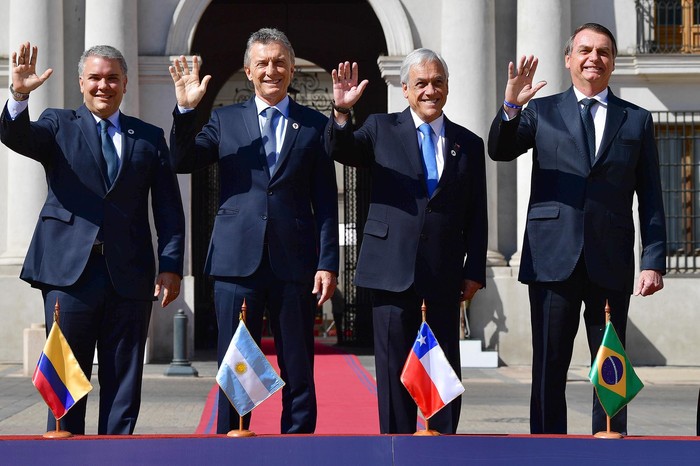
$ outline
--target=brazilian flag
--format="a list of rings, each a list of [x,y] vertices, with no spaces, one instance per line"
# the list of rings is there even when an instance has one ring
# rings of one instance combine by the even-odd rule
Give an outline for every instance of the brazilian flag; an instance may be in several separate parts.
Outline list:
[[[589,373],[589,379],[594,386],[599,400],[604,410],[608,416],[612,417],[616,414],[637,395],[644,385],[636,374],[630,362],[611,322],[607,322],[602,342]]]

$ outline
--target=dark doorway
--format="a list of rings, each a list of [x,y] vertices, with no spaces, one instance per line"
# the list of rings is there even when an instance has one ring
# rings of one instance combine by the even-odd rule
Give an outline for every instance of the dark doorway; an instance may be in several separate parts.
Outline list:
[[[200,74],[212,76],[207,92],[199,107],[200,126],[206,123],[217,95],[229,78],[241,68],[247,39],[251,33],[262,27],[275,27],[285,32],[293,45],[296,56],[312,62],[328,72],[342,60],[357,61],[362,79],[369,79],[370,83],[354,111],[355,122],[360,125],[369,114],[383,112],[387,110],[387,87],[378,69],[377,58],[388,53],[382,27],[367,0],[314,1],[295,1],[281,2],[271,1],[241,2],[214,0],[207,8],[199,21],[190,53],[201,56],[203,64]],[[216,166],[192,174],[192,261],[195,280],[195,349],[201,350],[215,348],[217,331],[211,280],[202,274],[215,214],[219,204],[219,181]],[[341,337],[344,343],[366,344],[371,341],[371,326],[370,307],[366,292],[353,290],[347,295],[353,300],[344,319],[352,329],[352,334],[344,333]],[[351,217],[356,231],[362,231],[368,207],[369,177],[353,171],[346,171],[344,178],[352,177],[354,181],[345,189],[353,189],[345,195],[352,200],[352,205],[346,205],[340,216]],[[354,257],[345,257],[345,266],[353,270]],[[351,275],[343,283],[351,287]],[[357,247],[350,249],[354,256]]]

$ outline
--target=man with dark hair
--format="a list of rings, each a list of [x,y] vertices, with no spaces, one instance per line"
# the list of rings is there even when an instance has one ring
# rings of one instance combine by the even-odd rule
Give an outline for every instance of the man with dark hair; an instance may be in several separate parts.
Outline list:
[[[613,95],[608,86],[614,68],[617,49],[613,34],[601,24],[588,23],[578,27],[565,46],[565,66],[570,72],[573,86],[561,94],[530,100],[546,83],[542,81],[532,85],[538,61],[534,56],[520,58],[518,69],[510,62],[504,102],[492,124],[488,142],[491,159],[499,161],[510,161],[533,148],[532,183],[519,277],[529,288],[533,346],[531,409],[531,433],[567,433],[566,381],[576,333],[579,325],[581,305],[585,304],[584,318],[592,362],[601,343],[604,331],[606,301],[610,303],[612,323],[624,345],[628,310],[635,275],[633,197],[637,194],[642,244],[641,269],[634,295],[648,296],[663,288],[666,247],[665,220],[653,120],[648,111]],[[606,415],[594,393],[592,428],[593,433],[606,430]],[[612,430],[626,434],[626,407],[612,419]]]
[[[195,133],[196,107],[204,96],[210,76],[199,79],[199,60],[194,57],[191,71],[184,56],[176,59],[170,69],[177,97],[171,141],[174,164],[179,173],[188,173],[217,162],[221,184],[220,202],[204,271],[214,279],[215,305],[219,333],[217,351],[220,364],[236,328],[243,300],[247,305],[247,324],[254,339],[260,344],[263,312],[268,309],[283,381],[281,433],[314,433],[317,411],[313,372],[314,350],[313,332],[315,309],[331,297],[335,289],[339,263],[337,193],[333,163],[324,150],[322,135],[327,118],[318,112],[297,104],[287,94],[294,70],[294,51],[286,36],[280,30],[265,28],[250,35],[244,58],[244,69],[255,90],[255,96],[246,102],[216,109],[200,133]],[[224,394],[219,392],[217,433],[226,433],[238,425],[238,415]]]
[[[52,74],[51,68],[38,77],[36,73],[37,48],[25,42],[11,57],[11,95],[0,119],[0,138],[9,148],[42,164],[46,173],[48,191],[20,277],[43,292],[47,332],[51,329],[55,302],[60,303],[60,327],[87,378],[91,377],[94,352],[97,347],[100,400],[98,434],[133,434],[140,406],[142,373],[146,339],[154,296],[163,295],[161,303],[164,308],[178,296],[183,268],[184,240],[184,217],[177,179],[171,167],[163,130],[118,111],[128,82],[126,63],[120,51],[110,46],[96,46],[84,51],[79,63],[79,83],[85,104],[76,110],[46,109],[37,121],[29,122],[28,96]],[[86,396],[62,418],[62,428],[76,434],[85,434]],[[158,276],[154,258],[148,206],[150,196],[158,242]],[[48,430],[56,428],[53,416],[49,413]]]

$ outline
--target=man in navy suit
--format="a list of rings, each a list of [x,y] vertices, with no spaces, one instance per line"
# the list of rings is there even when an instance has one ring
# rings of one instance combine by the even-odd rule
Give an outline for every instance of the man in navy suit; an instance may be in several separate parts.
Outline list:
[[[218,361],[220,365],[238,323],[238,318],[244,298],[247,305],[247,324],[254,339],[260,344],[264,309],[268,310],[283,381],[281,433],[314,433],[317,415],[313,367],[314,353],[313,330],[315,309],[331,297],[335,289],[339,262],[337,196],[334,167],[323,146],[323,129],[328,118],[318,112],[297,104],[287,94],[294,70],[294,51],[285,34],[275,29],[263,28],[250,36],[244,58],[245,73],[254,86],[256,96],[246,102],[217,109],[198,135],[195,128],[195,108],[204,96],[210,75],[200,81],[198,57],[194,57],[191,71],[184,57],[175,60],[170,70],[175,86],[177,101],[171,138],[172,154],[177,171],[187,173],[217,162],[221,181],[220,204],[215,220],[205,271],[214,279],[215,305],[218,327]],[[238,415],[221,391],[219,395],[217,433],[225,433],[238,425]]]
[[[628,309],[634,278],[634,252],[635,232],[632,212],[633,196],[637,194],[642,244],[641,271],[634,295],[648,296],[663,288],[666,245],[665,220],[653,123],[649,112],[612,94],[608,86],[617,51],[615,39],[608,29],[596,23],[587,23],[577,29],[566,44],[565,65],[570,71],[573,87],[562,93],[539,99],[530,100],[546,83],[542,81],[532,85],[538,61],[535,57],[521,57],[517,71],[511,62],[504,104],[493,122],[488,140],[490,158],[500,161],[512,160],[533,148],[532,183],[519,277],[529,288],[533,342],[531,410],[531,433],[567,433],[565,387],[582,304],[592,360],[601,344],[605,323],[604,309],[607,300],[610,305],[613,325],[624,345]],[[592,432],[606,431],[606,416],[594,394]],[[626,433],[626,410],[612,418],[612,430]]]
[[[11,94],[0,119],[0,138],[9,148],[42,164],[46,173],[48,191],[20,277],[41,290],[44,298],[47,332],[51,328],[55,302],[60,304],[60,327],[87,377],[91,376],[94,352],[97,345],[100,394],[98,434],[133,434],[140,406],[142,370],[147,333],[154,296],[162,295],[163,308],[178,296],[183,267],[184,217],[177,179],[171,167],[163,130],[140,120],[120,113],[119,109],[127,84],[127,66],[122,53],[110,46],[96,46],[84,51],[78,66],[79,82],[85,103],[76,110],[46,109],[37,121],[29,122],[28,98],[52,73],[51,68],[38,77],[36,73],[37,48],[25,42],[11,57]],[[62,418],[62,428],[76,434],[85,433],[86,396]],[[157,278],[149,218],[149,194],[151,199],[157,236],[159,273]],[[49,412],[48,430],[55,429],[55,421]],[[101,135],[102,124],[107,132]]]
[[[372,188],[368,217],[364,229],[355,280],[356,285],[372,289],[375,360],[381,433],[413,433],[416,429],[416,404],[400,381],[400,375],[421,323],[421,304],[424,299],[427,307],[427,320],[455,372],[461,374],[459,347],[459,301],[470,299],[484,286],[487,243],[487,220],[484,143],[477,135],[447,119],[442,110],[448,95],[448,68],[442,57],[429,49],[417,49],[406,57],[401,68],[402,89],[410,105],[403,112],[371,115],[359,130],[354,131],[349,121],[350,108],[357,102],[367,84],[366,79],[358,84],[358,64],[342,63],[333,72],[334,112],[327,128],[326,141],[329,152],[336,161],[352,166],[367,167],[371,170]],[[445,433],[456,433],[461,407],[461,396],[430,418],[430,428]],[[425,160],[421,153],[425,147],[431,147],[430,154]]]

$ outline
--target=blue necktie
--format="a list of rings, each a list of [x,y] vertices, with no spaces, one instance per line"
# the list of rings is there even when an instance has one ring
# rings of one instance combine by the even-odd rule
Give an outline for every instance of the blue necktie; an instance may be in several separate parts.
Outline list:
[[[585,132],[591,166],[594,164],[596,155],[595,130],[594,121],[591,112],[591,108],[596,102],[596,100],[591,98],[585,98],[581,100],[583,107],[581,110],[581,115]]]
[[[111,138],[108,133],[108,129],[111,124],[108,120],[100,120],[100,126],[101,130],[100,132],[102,153],[107,165],[107,173],[110,187],[113,184],[117,176],[119,165],[119,161],[115,146]]]
[[[281,114],[275,107],[268,107],[265,111],[266,121],[263,128],[262,134],[267,163],[268,164],[270,176],[274,174],[276,167],[277,158],[276,135],[276,128]]]
[[[423,123],[417,128],[424,135],[421,148],[428,192],[429,197],[431,197],[438,184],[438,177],[435,146],[432,137],[433,131],[431,126],[427,123]]]

